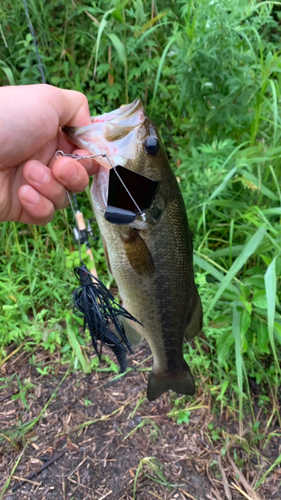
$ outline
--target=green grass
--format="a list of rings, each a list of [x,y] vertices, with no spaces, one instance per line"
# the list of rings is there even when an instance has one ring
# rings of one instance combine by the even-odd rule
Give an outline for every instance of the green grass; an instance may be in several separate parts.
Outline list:
[[[73,1],[37,2],[30,0],[28,4],[47,81],[60,87],[80,90],[86,93],[93,115],[110,110],[141,96],[151,118],[158,124],[175,172],[179,179],[194,236],[194,262],[205,314],[204,337],[187,347],[185,356],[192,366],[198,381],[202,380],[221,407],[230,407],[241,420],[250,401],[249,378],[254,379],[266,396],[270,394],[271,402],[277,400],[280,381],[281,310],[280,302],[281,246],[280,137],[281,133],[280,92],[281,77],[280,6],[277,2],[214,0],[164,2],[116,1],[100,1],[87,5]],[[64,360],[87,373],[91,368],[82,347],[87,339],[81,339],[77,319],[70,319],[71,295],[75,282],[71,268],[78,254],[73,254],[72,219],[68,211],[58,213],[53,223],[43,228],[7,223],[1,224],[0,289],[0,356],[5,359],[7,346],[27,340],[26,348],[41,342],[46,349],[60,349]],[[0,9],[0,85],[40,83],[40,72],[21,1],[3,0]],[[101,242],[92,244],[99,272],[108,281]],[[79,199],[87,218],[92,216],[86,194]]]

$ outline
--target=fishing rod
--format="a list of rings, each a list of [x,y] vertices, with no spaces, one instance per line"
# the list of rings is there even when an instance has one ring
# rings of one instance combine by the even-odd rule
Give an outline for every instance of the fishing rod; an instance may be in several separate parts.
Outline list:
[[[92,267],[90,269],[90,273],[98,279],[98,276],[95,264],[94,259],[93,253],[90,245],[88,235],[94,240],[98,240],[98,237],[94,237],[90,222],[91,221],[87,220],[87,225],[86,225],[83,213],[80,211],[79,206],[77,200],[76,194],[72,193],[72,197],[74,202],[75,211],[77,226],[73,230],[76,241],[80,240],[81,244],[86,244],[86,252],[90,259],[92,263]]]

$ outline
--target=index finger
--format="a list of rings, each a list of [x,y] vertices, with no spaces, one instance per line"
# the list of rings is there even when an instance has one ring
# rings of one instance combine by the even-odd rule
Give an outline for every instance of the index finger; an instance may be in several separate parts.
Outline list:
[[[46,92],[46,96],[49,102],[57,114],[59,127],[66,126],[82,127],[90,124],[90,114],[88,106],[88,102],[86,96],[80,92],[77,91],[60,89],[52,86],[41,84],[45,87],[43,91]]]

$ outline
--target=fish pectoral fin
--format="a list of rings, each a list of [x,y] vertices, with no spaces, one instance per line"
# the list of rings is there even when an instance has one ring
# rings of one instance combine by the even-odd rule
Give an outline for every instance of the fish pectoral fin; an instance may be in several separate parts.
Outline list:
[[[124,247],[125,252],[131,266],[135,271],[138,274],[142,276],[149,276],[153,275],[155,269],[153,259],[151,254],[145,242],[138,233],[135,229],[131,229],[126,236],[121,234],[120,236]]]
[[[183,359],[183,369],[177,372],[172,372],[156,373],[152,370],[150,374],[148,382],[147,395],[148,400],[152,401],[156,399],[164,393],[170,389],[177,393],[188,395],[193,395],[195,392],[195,385],[193,377],[188,366]]]
[[[193,339],[201,330],[203,325],[203,313],[201,301],[200,297],[196,288],[195,287],[195,292],[193,298],[193,300],[191,306],[191,310],[188,324],[184,332],[184,336],[187,341],[189,341]]]
[[[118,317],[118,318],[124,329],[127,338],[133,347],[134,346],[140,344],[143,339],[142,335],[136,330],[133,325],[134,323],[131,321],[123,317]]]

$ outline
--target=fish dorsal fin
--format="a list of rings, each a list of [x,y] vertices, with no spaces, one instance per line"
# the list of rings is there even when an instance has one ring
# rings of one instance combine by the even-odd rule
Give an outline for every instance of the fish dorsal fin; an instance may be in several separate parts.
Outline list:
[[[126,235],[121,234],[121,238],[126,254],[131,266],[135,271],[138,274],[142,276],[152,276],[154,272],[155,268],[152,256],[145,242],[141,237],[138,232],[134,229],[130,229]]]

